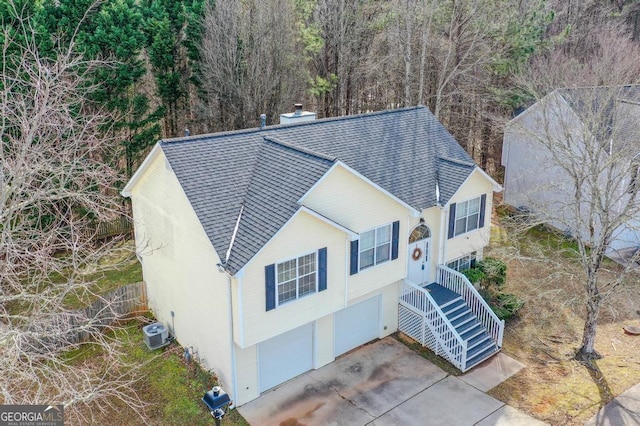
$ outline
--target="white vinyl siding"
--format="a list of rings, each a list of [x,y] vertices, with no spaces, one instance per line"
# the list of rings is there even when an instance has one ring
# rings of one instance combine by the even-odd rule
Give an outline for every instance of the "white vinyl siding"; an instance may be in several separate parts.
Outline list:
[[[238,390],[233,388],[230,307],[226,301],[230,300],[229,287],[225,275],[212,271],[212,260],[219,258],[174,174],[166,169],[164,153],[159,149],[131,190],[132,205],[136,228],[137,254],[141,260],[149,306],[158,321],[171,328],[172,334],[181,345],[194,348],[203,362],[215,369],[222,386],[232,394]],[[212,327],[201,327],[204,322]]]
[[[457,236],[476,229],[479,228],[481,200],[481,196],[468,201],[458,203],[457,205],[455,217],[455,228],[454,235]]]
[[[360,235],[360,251],[359,253],[360,265],[359,269],[362,270],[367,268],[390,260],[391,256],[392,230],[392,225],[388,224],[369,231],[365,232]]]

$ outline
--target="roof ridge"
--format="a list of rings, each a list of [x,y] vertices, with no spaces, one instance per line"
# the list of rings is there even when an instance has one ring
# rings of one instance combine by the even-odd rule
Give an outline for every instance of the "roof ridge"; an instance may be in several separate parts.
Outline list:
[[[210,140],[230,136],[263,132],[267,134],[272,131],[284,128],[294,127],[309,125],[313,125],[330,122],[345,121],[366,117],[371,117],[390,114],[395,114],[412,110],[429,109],[423,105],[388,110],[365,112],[356,114],[322,118],[314,120],[297,123],[283,124],[275,124],[264,127],[258,127],[233,130],[209,133],[160,139],[158,142],[162,144],[166,143],[171,144],[183,142],[190,142],[202,139]]]
[[[460,165],[469,166],[476,166],[476,164],[474,163],[465,161],[461,159],[454,159],[454,158],[438,156],[438,159],[444,161]]]
[[[575,87],[567,86],[559,87],[555,89],[559,91],[563,90],[570,91],[581,90],[604,89],[620,89],[627,88],[640,87],[640,83],[632,83],[630,84],[608,85],[596,85],[574,86]]]
[[[428,109],[425,105],[418,105],[417,106],[407,107],[388,110],[364,112],[356,114],[344,115],[340,116],[319,118],[319,119],[301,122],[300,123],[280,124],[271,126],[267,129],[272,130],[287,127],[311,125],[316,125],[321,123],[341,121],[347,121],[355,119],[359,119],[384,115],[395,114],[413,110]]]
[[[316,157],[320,159],[332,162],[336,161],[337,157],[327,155],[308,148],[303,147],[278,139],[271,135],[268,135],[263,138],[265,141],[299,152]]]
[[[181,142],[185,142],[196,141],[200,139],[207,139],[205,140],[217,139],[229,136],[247,134],[256,133],[266,130],[263,128],[248,128],[237,130],[225,131],[187,136],[168,138],[160,139],[158,143],[165,143],[172,144]]]

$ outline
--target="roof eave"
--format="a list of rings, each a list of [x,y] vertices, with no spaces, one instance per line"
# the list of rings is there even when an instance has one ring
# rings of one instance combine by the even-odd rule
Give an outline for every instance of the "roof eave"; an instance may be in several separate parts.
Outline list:
[[[484,177],[488,180],[489,180],[492,185],[493,189],[494,192],[498,192],[498,193],[503,191],[503,186],[501,185],[486,172],[481,168],[477,166],[476,166],[475,170],[476,170]]]
[[[465,180],[458,186],[458,188],[446,202],[443,207],[447,208],[451,205],[451,200],[455,197],[456,193],[468,182],[476,171],[483,177],[491,183],[493,192],[501,192],[504,188],[498,183],[489,175],[483,170],[480,167],[476,166],[469,174]]]
[[[130,197],[132,194],[132,189],[138,182],[149,165],[156,157],[159,153],[161,149],[160,143],[158,141],[143,162],[130,179],[121,192],[121,195],[125,197]]]
[[[263,252],[270,243],[272,241],[302,212],[306,213],[343,232],[352,240],[357,238],[358,234],[352,230],[324,216],[305,206],[301,206],[280,228],[269,240],[240,267],[236,269],[224,269],[233,276],[242,276],[248,265],[259,255]]]
[[[329,170],[296,202],[301,205],[303,204],[305,199],[327,178],[336,167],[340,166],[357,177],[403,206],[409,210],[414,217],[418,217],[420,215],[420,211],[415,208],[380,186],[352,168],[340,160],[336,160]]]

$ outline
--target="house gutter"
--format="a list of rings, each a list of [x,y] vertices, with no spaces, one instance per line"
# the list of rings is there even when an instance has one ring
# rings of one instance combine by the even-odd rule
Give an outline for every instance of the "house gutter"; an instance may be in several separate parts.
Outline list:
[[[240,221],[241,220],[244,208],[244,204],[242,204],[240,208],[240,210],[234,229],[231,239],[229,247],[226,253],[225,258],[224,265],[227,265],[227,263],[230,257],[231,251],[235,241],[238,232]]]

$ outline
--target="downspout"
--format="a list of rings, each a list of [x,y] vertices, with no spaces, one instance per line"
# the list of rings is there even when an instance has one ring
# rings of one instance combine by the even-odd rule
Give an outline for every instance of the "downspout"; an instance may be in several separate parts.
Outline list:
[[[225,273],[227,277],[228,288],[229,318],[231,332],[230,335],[231,361],[231,365],[232,371],[231,370],[232,378],[231,376],[233,391],[230,395],[234,397],[232,401],[235,399],[237,388],[237,375],[236,356],[234,336],[233,306],[232,303],[232,287],[231,276],[225,269]]]
[[[348,287],[349,289],[348,283],[350,275],[350,239],[346,237],[345,244],[345,286],[344,307],[346,308],[348,304]]]
[[[438,173],[436,173],[435,193],[436,197],[436,203],[440,210],[440,231],[439,244],[438,265],[444,264],[445,255],[446,251],[446,231],[448,222],[446,220],[446,210],[445,206],[442,206],[440,197],[439,178]],[[437,278],[437,271],[436,273],[436,280]]]
[[[447,209],[443,206],[439,205],[440,211],[440,235],[439,239],[440,239],[439,243],[440,247],[438,258],[438,265],[443,265],[445,261],[446,245],[447,238],[446,240],[447,219],[446,215]]]
[[[231,275],[226,268],[230,257],[231,253],[238,231],[244,208],[244,204],[242,204],[240,208],[239,214],[234,228],[229,247],[226,253],[224,262],[222,265],[218,265],[220,271],[225,273],[227,277],[228,290],[229,318],[229,323],[231,328],[230,339],[232,378],[231,377],[233,390],[232,396],[235,397],[237,389],[237,374],[236,357],[234,333],[233,308],[232,294],[233,294],[232,288]]]

